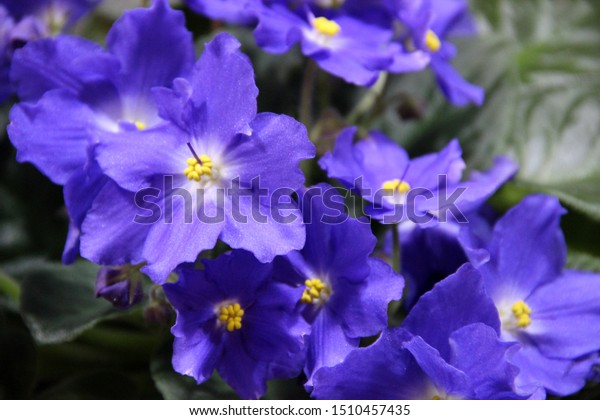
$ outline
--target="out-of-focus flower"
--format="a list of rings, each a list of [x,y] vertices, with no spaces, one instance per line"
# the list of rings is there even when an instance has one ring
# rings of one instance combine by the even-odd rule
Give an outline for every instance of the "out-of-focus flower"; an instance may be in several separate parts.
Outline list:
[[[429,57],[429,64],[436,77],[439,85],[447,98],[452,104],[461,106],[473,103],[477,105],[482,105],[484,98],[484,92],[482,88],[466,81],[451,64],[452,59],[456,56],[456,47],[446,39],[450,35],[472,35],[475,31],[466,0],[392,0],[394,12],[399,22],[404,29],[400,35],[400,40],[408,50],[420,51]],[[404,66],[405,56],[399,56],[389,69],[392,72],[405,72]]]
[[[101,0],[3,0],[0,4],[0,103],[4,102],[15,92],[10,80],[9,74],[12,57],[15,51],[30,41],[41,38],[54,36],[67,31],[84,15],[99,4]]]

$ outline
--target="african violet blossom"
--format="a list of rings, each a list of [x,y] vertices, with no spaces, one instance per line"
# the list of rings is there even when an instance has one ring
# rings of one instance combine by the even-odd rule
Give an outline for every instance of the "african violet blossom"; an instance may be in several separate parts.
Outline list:
[[[334,188],[326,184],[320,184],[300,193],[304,221],[306,225],[306,244],[302,250],[292,252],[277,262],[275,276],[300,286],[298,290],[298,304],[305,318],[313,326],[308,342],[308,351],[305,372],[308,379],[306,387],[311,388],[313,374],[324,366],[332,366],[341,362],[350,351],[359,346],[360,338],[376,335],[387,326],[387,308],[389,301],[401,299],[404,282],[385,262],[371,256],[377,241],[366,221],[349,218],[339,204],[343,198]]]
[[[470,35],[475,32],[474,24],[469,13],[467,0],[391,0],[394,5],[393,9],[399,21],[406,29],[406,33],[401,34],[401,41],[413,45],[416,50],[428,56],[430,68],[434,73],[439,84],[446,97],[452,104],[461,106],[471,103],[482,105],[484,98],[484,92],[482,88],[471,84],[464,80],[451,64],[451,60],[456,56],[456,47],[446,40],[446,36],[459,35]],[[403,60],[398,60],[400,64],[395,63],[388,69],[392,72],[404,72]]]
[[[30,41],[37,39],[56,35],[71,28],[75,22],[102,0],[2,0],[0,7],[0,103],[6,101],[14,92],[9,77],[10,66],[14,51]]]
[[[31,34],[33,37],[24,36],[20,40],[25,41],[39,37],[44,37],[56,35],[70,28],[87,13],[99,4],[103,0],[2,0],[2,4],[16,20],[26,24],[27,28],[23,27],[23,31],[19,31],[19,35]],[[34,30],[28,33],[27,30]]]
[[[203,260],[204,270],[196,270],[185,266],[178,269],[179,279],[177,283],[171,283],[163,285],[166,295],[176,310],[177,320],[171,331],[175,337],[173,353],[173,367],[179,373],[191,376],[199,383],[207,381],[215,368],[224,380],[243,398],[258,398],[265,393],[267,380],[277,377],[291,377],[299,374],[303,357],[303,337],[308,331],[308,326],[295,309],[297,298],[294,288],[289,285],[273,281],[270,276],[272,268],[270,264],[261,264],[248,251],[236,250],[231,253],[222,255],[215,260]]]
[[[492,169],[485,173],[474,173],[469,181],[461,181],[465,164],[461,156],[462,152],[458,140],[453,140],[440,152],[422,156],[411,160],[404,149],[378,131],[371,132],[367,138],[353,143],[356,128],[350,127],[342,131],[338,137],[333,151],[325,154],[319,163],[327,172],[329,177],[339,180],[346,187],[356,190],[365,199],[371,203],[365,208],[368,215],[385,223],[395,223],[410,220],[421,225],[432,225],[438,220],[446,221],[453,217],[461,221],[463,213],[476,209],[516,172],[517,168],[515,163],[509,159],[501,157],[497,158]]]
[[[498,337],[500,325],[493,302],[486,294],[479,274],[471,265],[465,265],[458,272],[439,283],[418,301],[400,328],[386,330],[373,345],[352,351],[342,363],[334,367],[321,369],[315,374],[313,397],[324,399],[518,399],[530,397],[514,392],[514,380],[519,370],[508,361],[520,345],[501,342]]]
[[[99,193],[114,198],[126,195],[133,203],[133,195],[123,191],[104,175],[93,158],[93,149],[99,132],[121,133],[123,141],[130,142],[128,136],[139,129],[149,128],[162,122],[151,93],[153,87],[170,86],[174,78],[188,74],[192,68],[195,54],[191,34],[185,29],[183,13],[169,9],[166,0],[156,0],[152,8],[128,11],[116,21],[107,36],[107,50],[85,39],[65,35],[52,39],[42,39],[29,43],[15,54],[12,70],[12,77],[17,87],[17,93],[23,102],[14,106],[10,114],[9,137],[16,148],[18,160],[32,163],[54,182],[64,186],[65,201],[71,220],[63,261],[72,262],[79,252],[82,222]],[[114,254],[109,258],[97,258],[94,262],[116,265],[142,262],[135,254],[139,251],[136,237],[127,237],[104,226],[104,235],[122,239],[130,247],[110,246]],[[122,217],[123,209],[106,214],[109,218]],[[134,250],[127,255],[126,249]]]
[[[98,162],[106,174],[126,190],[155,198],[156,219],[146,222],[131,223],[135,218],[143,214],[128,195],[102,197],[98,199],[83,226],[85,233],[101,242],[107,226],[127,238],[144,236],[140,257],[148,264],[143,269],[155,282],[162,283],[179,263],[194,261],[201,251],[212,249],[219,238],[232,247],[250,250],[260,261],[265,262],[304,245],[305,233],[298,209],[290,209],[289,194],[304,184],[304,176],[298,165],[299,161],[313,157],[315,151],[304,126],[288,116],[256,112],[256,97],[258,93],[250,60],[239,51],[239,41],[227,34],[221,34],[208,44],[189,79],[175,79],[174,89],[161,88],[155,89],[160,115],[169,123],[125,133],[99,133],[96,149]],[[85,242],[82,246],[84,256],[96,261],[105,251],[105,247],[86,246]],[[287,221],[276,219],[283,204]],[[115,211],[123,214],[113,220]],[[111,238],[106,238],[104,244],[111,244]]]
[[[352,1],[342,2],[304,1],[299,5],[282,1],[266,2],[260,7],[255,7],[259,23],[254,33],[258,45],[269,53],[279,54],[287,52],[295,43],[300,43],[303,54],[312,59],[324,70],[354,84],[371,86],[377,79],[381,71],[389,67],[397,55],[398,71],[415,71],[424,68],[428,62],[427,56],[421,52],[404,53],[400,44],[390,42],[394,34],[391,16],[382,5],[368,1],[358,8]],[[341,3],[340,7],[331,7],[334,3]]]
[[[469,240],[466,248],[473,262],[477,264],[487,292],[496,305],[502,325],[501,337],[504,341],[521,343],[522,349],[510,360],[521,369],[517,382],[520,388],[527,391],[540,386],[557,395],[566,395],[576,392],[584,386],[592,364],[598,363],[597,352],[600,348],[600,274],[564,269],[566,258],[566,244],[559,225],[561,215],[565,213],[556,198],[540,195],[528,196],[498,221],[485,251],[476,249]]]

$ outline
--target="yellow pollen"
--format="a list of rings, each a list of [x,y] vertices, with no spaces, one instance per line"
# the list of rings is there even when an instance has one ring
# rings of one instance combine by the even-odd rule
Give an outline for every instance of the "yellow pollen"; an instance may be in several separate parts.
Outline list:
[[[411,187],[407,182],[397,179],[387,181],[383,183],[382,188],[387,192],[392,193],[396,193],[405,194],[409,192]]]
[[[439,395],[435,395],[430,399],[435,400],[441,400],[441,397]]]
[[[188,158],[187,161],[188,167],[184,171],[184,175],[190,180],[200,181],[201,177],[205,175],[209,177],[213,176],[212,172],[213,164],[211,159],[206,155],[200,155],[200,162],[195,158]]]
[[[441,47],[441,42],[438,36],[432,30],[428,30],[426,34],[425,43],[426,47],[432,52],[437,52]]]
[[[304,282],[306,287],[302,294],[301,301],[302,303],[311,304],[317,303],[320,301],[326,300],[330,295],[331,293],[330,289],[318,278],[308,279]]]
[[[336,22],[328,19],[324,17],[316,17],[312,22],[313,27],[321,34],[327,36],[332,37],[336,35],[340,32],[341,28]]]
[[[512,308],[512,312],[517,320],[517,324],[516,324],[518,328],[525,328],[531,324],[531,317],[530,319],[531,309],[524,301],[520,300],[515,303]]]
[[[146,124],[140,121],[134,121],[134,124],[139,131],[145,130],[146,128]]]
[[[225,305],[220,307],[218,314],[218,319],[222,324],[226,326],[227,331],[232,332],[241,329],[242,325],[242,318],[244,314],[244,311],[238,303],[233,304]]]

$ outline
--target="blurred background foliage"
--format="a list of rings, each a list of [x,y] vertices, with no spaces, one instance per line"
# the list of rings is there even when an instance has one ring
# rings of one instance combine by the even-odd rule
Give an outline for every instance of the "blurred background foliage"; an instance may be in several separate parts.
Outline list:
[[[495,208],[502,212],[517,203],[526,193],[543,192],[558,196],[570,212],[563,220],[571,267],[600,272],[600,24],[600,2],[593,0],[488,0],[471,2],[480,27],[480,37],[459,41],[458,68],[467,79],[484,87],[487,97],[483,107],[454,108],[444,100],[429,72],[389,76],[368,92],[321,72],[316,76],[313,122],[309,131],[321,154],[331,148],[337,130],[350,122],[359,125],[362,133],[377,127],[408,149],[412,156],[439,149],[454,137],[461,139],[469,169],[485,169],[496,155],[506,154],[520,162],[520,174],[491,200]],[[0,398],[189,399],[237,398],[217,376],[201,386],[171,370],[170,360],[172,340],[168,330],[174,318],[160,291],[148,282],[143,303],[128,311],[115,310],[107,301],[95,298],[94,286],[97,267],[83,260],[67,268],[59,263],[68,221],[60,188],[52,184],[31,165],[16,163],[14,150],[5,133],[8,107],[1,112],[2,136],[0,140]],[[270,56],[257,48],[249,29],[224,27],[184,10],[200,50],[215,30],[226,30],[238,37],[254,63],[259,90],[259,110],[298,116],[300,92],[306,62],[297,51],[281,56]],[[125,6],[135,7],[140,2],[105,0],[105,4],[78,27],[79,33],[102,44],[111,24]],[[307,398],[299,380],[273,381],[265,398],[290,399]],[[307,177],[310,183],[326,179],[316,165],[306,165]],[[600,387],[590,385],[573,398],[600,398]]]

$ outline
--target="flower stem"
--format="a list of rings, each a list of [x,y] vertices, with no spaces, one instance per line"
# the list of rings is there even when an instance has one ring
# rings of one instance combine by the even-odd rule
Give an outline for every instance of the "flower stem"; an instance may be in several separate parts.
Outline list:
[[[19,302],[20,294],[21,292],[20,287],[16,281],[11,278],[0,271],[0,293],[4,294],[12,300],[17,303]]]
[[[314,87],[317,71],[317,66],[315,62],[309,59],[305,68],[301,91],[299,114],[300,122],[304,124],[309,132],[310,133],[312,121],[312,107],[313,103]]]
[[[366,92],[360,101],[348,115],[347,120],[349,124],[354,125],[358,123],[364,116],[373,111],[382,99],[387,87],[389,78],[388,73],[382,72],[375,85],[368,90]]]

